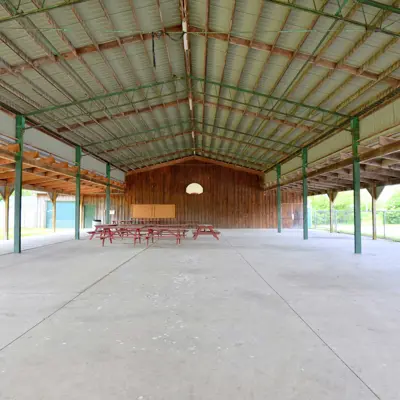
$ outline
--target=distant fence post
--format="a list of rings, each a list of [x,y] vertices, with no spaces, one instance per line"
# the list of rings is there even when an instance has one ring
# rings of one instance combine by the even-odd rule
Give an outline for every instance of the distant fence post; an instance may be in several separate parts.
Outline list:
[[[386,238],[386,211],[383,211],[383,226],[384,238]]]

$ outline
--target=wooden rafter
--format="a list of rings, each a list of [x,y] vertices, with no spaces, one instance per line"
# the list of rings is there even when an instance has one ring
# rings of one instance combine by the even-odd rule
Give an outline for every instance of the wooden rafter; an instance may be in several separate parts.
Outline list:
[[[53,178],[47,173],[53,173],[57,175],[59,180],[75,180],[76,167],[65,167],[65,162],[55,163],[53,158],[37,159],[26,157],[24,153],[23,158],[23,174],[30,174],[38,178],[42,179],[45,177]],[[81,181],[87,185],[95,185],[101,188],[105,188],[107,185],[107,181],[105,177],[99,175],[95,175],[85,170],[81,170]],[[0,179],[2,177],[11,181],[14,177],[14,165],[8,166],[5,164],[1,165]],[[1,159],[14,161],[15,157],[15,151],[10,151],[5,145],[0,148],[0,155]],[[111,187],[116,190],[124,191],[124,185],[112,180]]]
[[[118,40],[113,40],[97,44],[97,48],[94,44],[79,47],[54,57],[46,56],[31,60],[38,66],[60,63],[61,59],[72,60],[87,54],[105,52],[119,47]],[[307,61],[311,64],[331,70],[336,70],[346,72],[352,75],[364,77],[369,80],[376,80],[380,75],[370,71],[362,70],[349,64],[334,62],[328,59],[321,57],[313,57],[309,59],[309,55],[298,51],[295,58],[299,60]],[[229,41],[233,45],[248,47],[252,49],[268,52],[272,54],[283,56],[287,58],[292,58],[294,51],[283,48],[255,40],[252,41],[231,35]],[[207,25],[204,29],[191,25],[188,31],[206,37],[224,41],[228,41],[228,34],[210,31]],[[120,37],[120,41],[123,45],[127,45],[139,43],[143,40],[152,40],[151,33],[138,34]],[[0,68],[0,75],[4,75],[12,73],[19,74],[26,70],[32,69],[31,63],[22,63],[13,67],[9,70],[6,68]],[[182,33],[182,25],[165,27],[165,31],[169,33]],[[389,77],[384,80],[389,84],[395,86],[399,80],[393,77]]]
[[[382,166],[382,162],[377,160],[382,159],[390,155],[400,152],[400,140],[395,140],[385,145],[366,151],[360,153],[360,162],[363,164],[367,164],[372,163],[372,167],[368,167],[368,165],[361,165],[361,175],[364,176],[364,182],[368,182],[367,179],[372,179],[378,181],[384,181],[388,183],[400,182],[400,166],[399,169],[399,173],[391,167]],[[309,180],[312,182],[314,178],[326,175],[336,171],[344,170],[344,174],[350,174],[350,171],[345,170],[353,164],[353,157],[348,157],[335,163],[331,163],[325,166],[317,168],[309,169],[307,175]],[[302,179],[300,174],[296,174],[296,176],[281,180],[281,186],[299,183]],[[269,190],[277,188],[275,183],[266,187]],[[390,179],[381,178],[385,176]],[[385,169],[390,170],[389,174]],[[396,180],[390,178],[397,178],[397,182]],[[343,174],[343,172],[339,172],[339,174]],[[353,185],[349,184],[349,188]]]
[[[236,170],[259,176],[263,176],[263,172],[252,169],[239,166],[225,162],[202,156],[194,155],[189,155],[191,156],[181,157],[177,159],[168,161],[137,169],[128,172],[127,175],[132,175],[171,166],[191,161],[198,161],[202,162],[209,163]]]

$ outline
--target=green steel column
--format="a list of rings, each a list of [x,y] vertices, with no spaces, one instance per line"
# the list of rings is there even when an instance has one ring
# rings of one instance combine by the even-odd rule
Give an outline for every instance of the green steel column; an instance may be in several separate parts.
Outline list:
[[[21,115],[16,115],[16,143],[19,144],[19,150],[15,156],[15,176],[14,191],[15,195],[14,218],[14,253],[21,253],[21,222],[22,200],[22,178],[23,160],[22,162],[23,154],[23,140],[25,125],[25,117]]]
[[[281,166],[279,163],[276,167],[277,177],[277,225],[278,233],[281,233],[282,229],[281,207],[281,187],[280,183],[281,173]]]
[[[359,141],[360,137],[359,126],[359,119],[356,117],[351,120],[352,138],[353,167],[353,180],[354,202],[354,248],[356,254],[361,254],[361,215],[360,192],[360,162],[358,150]]]
[[[109,162],[108,164],[107,162],[106,169],[107,182],[106,193],[106,216],[105,221],[106,219],[106,224],[109,224],[110,222],[110,213],[111,205],[110,186],[111,180],[110,171],[111,171]]]
[[[302,149],[302,166],[303,188],[303,239],[306,240],[308,239],[308,186],[307,177],[308,155],[308,148],[306,147]]]
[[[76,183],[75,206],[75,240],[79,240],[80,238],[80,205],[81,177],[81,159],[82,151],[80,146],[76,146],[76,156],[75,160],[77,168],[76,179]]]

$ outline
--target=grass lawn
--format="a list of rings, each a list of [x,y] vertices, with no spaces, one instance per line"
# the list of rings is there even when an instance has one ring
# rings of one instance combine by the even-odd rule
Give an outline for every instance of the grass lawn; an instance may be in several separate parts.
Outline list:
[[[386,224],[385,230],[383,226],[378,224],[377,229],[377,234],[378,238],[384,238],[393,240],[400,241],[400,224]],[[343,233],[354,234],[354,228],[353,224],[337,224],[336,233]],[[363,236],[372,236],[372,224],[362,223],[361,231]],[[318,229],[322,230],[329,231],[329,225],[318,225],[313,229]]]
[[[52,234],[53,230],[52,229],[40,228],[22,228],[22,237],[39,236]],[[4,239],[4,231],[0,229],[0,240]],[[10,239],[13,238],[13,230],[10,229]]]

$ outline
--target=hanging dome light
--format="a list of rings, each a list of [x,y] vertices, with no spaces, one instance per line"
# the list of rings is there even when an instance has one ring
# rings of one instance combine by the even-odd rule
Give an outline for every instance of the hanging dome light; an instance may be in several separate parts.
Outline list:
[[[186,193],[189,194],[202,194],[203,192],[203,188],[200,184],[196,183],[190,183],[186,188]]]

